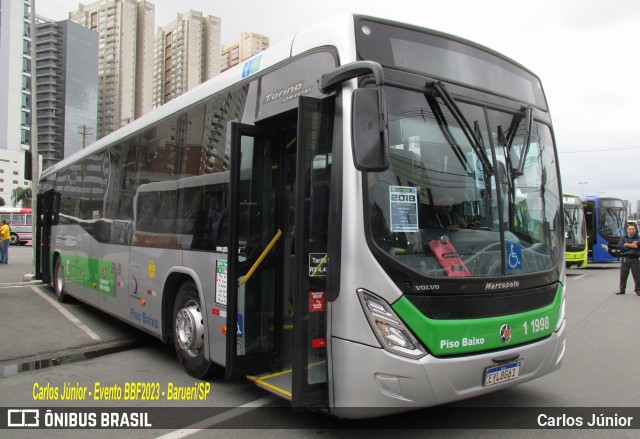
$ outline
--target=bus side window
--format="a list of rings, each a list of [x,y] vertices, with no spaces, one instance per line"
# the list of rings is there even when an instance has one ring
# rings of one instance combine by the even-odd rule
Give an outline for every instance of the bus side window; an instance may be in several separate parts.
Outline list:
[[[150,232],[154,229],[152,227],[155,214],[155,210],[153,207],[156,201],[152,194],[148,195],[142,196],[138,199],[138,206],[137,219],[136,230],[143,232]]]
[[[191,249],[203,250],[207,249],[207,240],[206,236],[208,227],[207,226],[209,214],[208,214],[207,210],[203,209],[199,209],[194,219],[193,236],[191,244]]]
[[[228,247],[228,233],[229,211],[226,207],[217,213],[216,217],[214,217],[214,221],[212,230],[213,238],[213,250],[218,250],[219,247]]]
[[[229,214],[228,209],[224,201],[225,186],[208,186],[203,188],[204,192],[201,197],[203,205],[199,207],[194,219],[193,232],[193,238],[191,244],[191,249],[204,250],[211,250],[216,251],[218,247],[222,247],[227,246],[228,216]]]

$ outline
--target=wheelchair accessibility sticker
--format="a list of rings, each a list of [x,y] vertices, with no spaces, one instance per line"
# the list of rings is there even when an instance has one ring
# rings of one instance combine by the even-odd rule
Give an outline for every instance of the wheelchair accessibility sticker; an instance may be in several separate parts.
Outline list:
[[[506,250],[507,270],[522,270],[522,249],[520,244],[515,243],[507,242],[506,246]]]

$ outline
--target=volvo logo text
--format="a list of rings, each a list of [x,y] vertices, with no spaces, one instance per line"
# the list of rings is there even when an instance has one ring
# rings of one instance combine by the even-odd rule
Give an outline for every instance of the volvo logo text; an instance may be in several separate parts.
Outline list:
[[[416,291],[428,291],[437,290],[441,287],[438,285],[416,285],[415,288]]]

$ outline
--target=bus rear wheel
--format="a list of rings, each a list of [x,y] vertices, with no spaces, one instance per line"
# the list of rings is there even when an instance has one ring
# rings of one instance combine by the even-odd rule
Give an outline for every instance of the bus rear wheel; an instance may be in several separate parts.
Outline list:
[[[56,257],[54,265],[53,282],[55,293],[59,302],[67,302],[69,297],[65,290],[65,278],[64,267],[61,261],[61,257]]]
[[[206,377],[212,372],[213,364],[204,358],[204,335],[205,329],[201,306],[197,288],[193,282],[185,282],[179,289],[175,300],[173,314],[173,339],[178,358],[189,375],[201,379]]]
[[[19,240],[19,236],[15,233],[11,232],[13,233],[10,233],[10,244],[13,245],[18,245],[20,241]]]

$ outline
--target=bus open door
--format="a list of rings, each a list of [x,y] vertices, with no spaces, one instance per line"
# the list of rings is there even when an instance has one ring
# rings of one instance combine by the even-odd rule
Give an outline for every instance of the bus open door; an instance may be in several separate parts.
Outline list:
[[[277,122],[288,126],[275,129],[271,120],[267,129],[256,126],[234,124],[231,157],[231,200],[227,329],[226,377],[249,376],[261,387],[292,401],[293,407],[321,407],[327,404],[327,280],[330,177],[332,160],[333,100],[300,98],[299,111]]]
[[[51,236],[51,226],[58,223],[61,194],[52,190],[37,195],[37,218],[35,218],[36,236],[34,241],[35,261],[35,278],[47,283],[51,283],[51,263],[50,259],[51,251],[51,246],[50,242]]]

